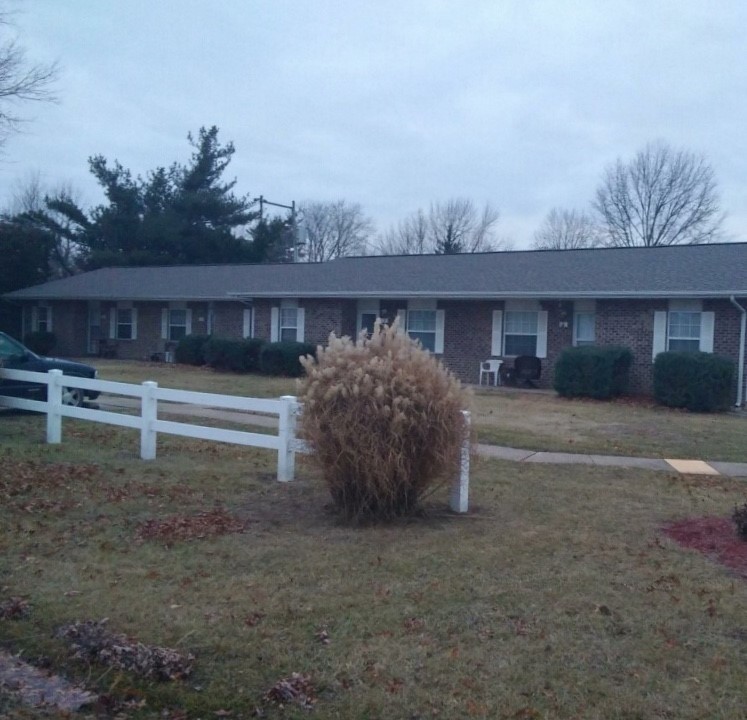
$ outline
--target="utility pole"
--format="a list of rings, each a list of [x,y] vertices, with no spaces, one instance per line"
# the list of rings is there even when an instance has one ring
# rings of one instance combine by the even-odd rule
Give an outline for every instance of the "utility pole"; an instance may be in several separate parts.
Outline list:
[[[287,205],[273,202],[266,200],[262,194],[258,198],[254,198],[254,201],[259,203],[260,208],[259,213],[259,220],[262,221],[263,217],[264,205],[269,205],[289,209],[291,212],[291,223],[293,238],[293,262],[298,263],[298,243],[296,219],[296,205],[295,201],[292,201],[291,205]]]

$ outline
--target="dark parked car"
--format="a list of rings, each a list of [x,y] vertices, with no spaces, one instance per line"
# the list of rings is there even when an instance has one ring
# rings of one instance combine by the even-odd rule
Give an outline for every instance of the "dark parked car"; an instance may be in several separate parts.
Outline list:
[[[7,334],[0,332],[0,367],[10,369],[45,373],[52,369],[59,369],[66,375],[88,378],[96,378],[97,370],[90,365],[62,359],[43,357],[36,354]],[[0,394],[11,396],[42,400],[46,398],[46,385],[2,378],[0,382]],[[63,387],[62,399],[64,404],[76,406],[82,405],[86,399],[95,399],[100,392],[70,387]]]

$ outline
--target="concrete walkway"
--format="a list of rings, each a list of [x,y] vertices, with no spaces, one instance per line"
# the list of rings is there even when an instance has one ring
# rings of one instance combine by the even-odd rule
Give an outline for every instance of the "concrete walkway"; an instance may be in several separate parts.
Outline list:
[[[658,459],[635,457],[536,451],[484,444],[477,444],[477,454],[487,457],[518,462],[560,464],[577,464],[613,467],[633,468],[701,475],[741,477],[747,477],[747,463],[677,459]],[[188,417],[200,417],[223,420],[266,428],[277,428],[278,422],[276,417],[166,402],[159,402],[159,413]],[[97,404],[103,410],[139,409],[140,401],[134,398],[104,395],[100,398]]]

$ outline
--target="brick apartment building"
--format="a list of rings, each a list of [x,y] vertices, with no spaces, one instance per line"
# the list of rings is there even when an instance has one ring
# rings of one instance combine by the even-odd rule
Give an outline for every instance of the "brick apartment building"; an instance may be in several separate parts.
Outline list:
[[[551,251],[526,251],[444,256],[396,256],[345,258],[319,264],[237,265],[105,268],[6,294],[21,309],[23,331],[52,330],[58,338],[57,353],[70,356],[113,354],[121,358],[143,359],[170,352],[179,338],[189,333],[326,343],[329,333],[355,335],[379,317],[390,322],[397,315],[406,329],[465,382],[477,383],[482,360],[502,359],[508,367],[517,355],[531,355],[542,359],[541,385],[551,385],[555,360],[564,347],[585,344],[624,344],[634,351],[633,392],[648,393],[651,389],[653,358],[663,350],[700,350],[730,357],[741,368],[740,387],[744,387],[745,318],[747,307],[747,242],[710,245]]]

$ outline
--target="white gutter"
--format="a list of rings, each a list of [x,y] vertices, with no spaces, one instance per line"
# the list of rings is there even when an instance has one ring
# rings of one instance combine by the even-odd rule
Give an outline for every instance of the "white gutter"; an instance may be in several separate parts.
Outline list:
[[[745,354],[745,347],[747,331],[747,310],[738,303],[734,295],[729,298],[732,304],[741,312],[740,337],[739,357],[737,387],[737,393],[735,407],[741,407],[743,400],[744,376]]]

